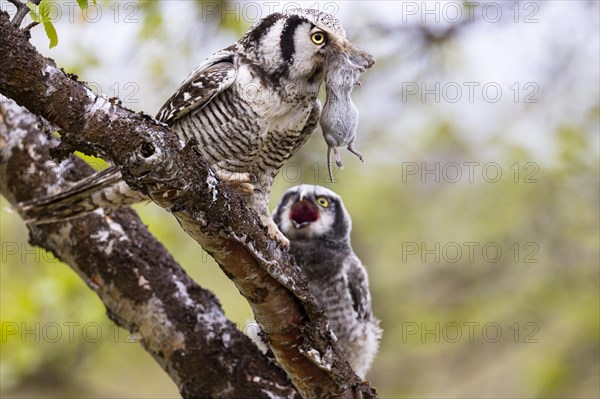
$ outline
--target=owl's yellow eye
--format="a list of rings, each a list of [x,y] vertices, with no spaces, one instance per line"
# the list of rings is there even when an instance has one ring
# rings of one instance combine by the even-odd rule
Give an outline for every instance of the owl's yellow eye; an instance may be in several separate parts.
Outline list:
[[[324,32],[318,31],[313,33],[312,32],[311,39],[314,44],[320,45],[324,43],[326,37]]]
[[[318,197],[317,200],[317,202],[321,207],[326,208],[329,206],[329,201],[324,197]]]

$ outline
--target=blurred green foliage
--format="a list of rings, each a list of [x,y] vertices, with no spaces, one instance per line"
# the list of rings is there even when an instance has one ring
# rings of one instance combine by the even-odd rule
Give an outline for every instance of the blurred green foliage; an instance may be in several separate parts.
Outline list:
[[[384,333],[381,350],[368,376],[383,398],[590,398],[599,396],[600,198],[598,139],[599,101],[586,115],[590,126],[574,122],[567,113],[559,127],[546,132],[545,141],[554,149],[552,156],[540,157],[499,134],[484,140],[463,136],[460,121],[428,112],[429,127],[406,141],[399,140],[397,126],[361,126],[359,144],[368,161],[364,165],[344,151],[345,170],[336,173],[337,183],[328,183],[324,163],[325,145],[318,132],[283,170],[274,184],[271,207],[291,185],[303,183],[326,185],[341,195],[353,218],[353,248],[368,267],[375,314],[380,318]],[[0,394],[4,397],[178,397],[177,388],[128,333],[115,327],[104,314],[104,307],[73,271],[44,252],[29,246],[26,228],[16,215],[1,211],[2,264],[0,270],[0,321],[3,329],[0,344]],[[135,205],[147,225],[196,281],[215,292],[230,318],[242,328],[252,316],[249,307],[218,267],[180,228],[174,218],[152,204]],[[167,21],[158,2],[142,2],[138,41],[168,41]],[[214,18],[206,23],[209,37],[214,29],[224,35],[240,36],[250,24],[230,18]],[[170,60],[159,57],[150,60],[152,82],[162,89],[180,78],[169,75]],[[80,73],[103,65],[92,49],[73,62],[72,69]],[[394,63],[384,57],[367,77],[376,85],[377,69]],[[204,2],[195,1],[196,19],[201,20]],[[102,161],[83,157],[96,167],[102,167]],[[183,46],[193,55],[193,42]],[[552,98],[561,105],[570,99]],[[10,206],[1,198],[0,208]]]
[[[535,183],[515,182],[512,172],[494,184],[478,178],[475,182],[424,184],[421,176],[408,176],[403,183],[403,164],[393,165],[370,162],[365,166],[351,160],[330,187],[342,195],[353,217],[353,245],[369,269],[375,311],[385,332],[381,350],[369,377],[384,397],[496,397],[500,391],[504,397],[591,397],[597,387],[599,342],[598,299],[598,252],[599,234],[598,161],[586,156],[590,142],[584,131],[555,132],[563,157],[553,166],[540,166]],[[144,370],[135,376],[141,384],[129,393],[127,383],[110,385],[116,395],[176,395],[172,385],[137,344],[126,342],[127,334],[118,330],[104,317],[102,305],[72,271],[43,252],[29,248],[24,228],[16,216],[2,213],[3,262],[1,280],[3,337],[2,344],[2,384],[4,392],[35,386],[76,392],[107,393],[99,377],[119,375],[123,369],[111,370],[126,352],[139,361],[127,371]],[[149,227],[197,281],[217,293],[229,317],[242,327],[251,316],[248,306],[215,264],[183,233],[174,219],[152,204],[135,206]],[[424,140],[424,152],[447,151],[450,142],[460,149],[455,162],[474,158],[468,144],[450,136],[446,126],[441,126],[433,141]],[[524,149],[507,148],[505,161],[492,160],[501,165],[525,164]],[[302,182],[325,184],[323,170],[317,182],[311,163],[302,167]],[[57,343],[44,342],[44,336],[54,337],[52,329],[42,330],[49,323],[59,323],[63,336]],[[144,388],[150,372],[153,380],[166,384],[159,391]],[[486,259],[481,246],[492,243],[503,251],[499,258],[491,250]],[[291,183],[279,178],[272,197],[277,198]],[[76,322],[74,342],[68,342],[65,323]],[[308,151],[323,149],[318,136],[309,143]],[[102,329],[102,339],[92,343],[96,324]],[[21,322],[34,332],[23,336]],[[471,261],[465,242],[475,247]],[[455,263],[457,245],[464,250]],[[113,343],[115,334],[120,335],[119,344]],[[433,252],[437,242],[442,249]],[[302,161],[299,155],[292,163]]]

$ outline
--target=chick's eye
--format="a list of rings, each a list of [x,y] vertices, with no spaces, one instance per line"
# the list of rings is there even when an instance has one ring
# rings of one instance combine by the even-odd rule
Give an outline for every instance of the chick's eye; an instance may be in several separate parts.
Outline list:
[[[325,34],[322,32],[315,32],[311,35],[311,39],[314,44],[320,45],[324,43],[325,41]]]
[[[317,202],[321,207],[326,208],[329,206],[329,201],[324,197],[318,197],[317,200]]]

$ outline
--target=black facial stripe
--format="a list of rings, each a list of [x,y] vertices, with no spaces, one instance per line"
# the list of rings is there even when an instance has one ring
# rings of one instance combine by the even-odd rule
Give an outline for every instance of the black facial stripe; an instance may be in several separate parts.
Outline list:
[[[305,21],[304,19],[296,15],[292,15],[287,20],[281,35],[280,41],[281,45],[282,56],[285,63],[289,63],[293,58],[295,52],[294,35],[297,27]]]
[[[283,15],[278,13],[274,13],[264,18],[259,25],[250,32],[249,33],[247,38],[248,42],[258,42],[268,31],[277,21],[283,17]]]
[[[276,225],[281,226],[281,219],[282,215],[281,214],[283,211],[289,200],[292,195],[297,195],[297,193],[295,192],[289,192],[284,195],[280,201],[280,206],[277,210],[277,212],[273,215],[273,219]]]
[[[344,213],[341,204],[337,198],[330,197],[329,199],[331,204],[330,207],[334,209],[335,215],[335,220],[331,229],[335,231],[334,235],[344,237],[347,232],[347,227],[344,218]]]

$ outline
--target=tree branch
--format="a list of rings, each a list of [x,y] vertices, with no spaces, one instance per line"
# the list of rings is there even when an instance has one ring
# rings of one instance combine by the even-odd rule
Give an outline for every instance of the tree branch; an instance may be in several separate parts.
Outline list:
[[[133,210],[124,209],[106,215],[102,211],[64,222],[36,226],[28,225],[32,244],[45,248],[72,267],[105,304],[108,316],[117,324],[140,336],[142,345],[166,371],[177,385],[184,397],[244,397],[267,398],[275,396],[295,397],[297,393],[283,371],[268,361],[248,338],[227,319],[213,294],[197,285],[173,259],[167,251],[147,230]],[[0,105],[0,154],[1,192],[12,204],[46,194],[51,190],[66,189],[69,184],[91,174],[94,170],[74,155],[59,164],[52,160],[49,150],[59,142],[36,128],[37,118],[11,101]]]
[[[176,217],[183,229],[209,252],[248,301],[260,326],[265,332],[273,353],[304,398],[331,397],[375,397],[375,391],[357,377],[334,344],[324,316],[308,292],[306,280],[287,252],[270,239],[255,212],[248,210],[239,195],[226,184],[218,180],[193,144],[182,148],[178,137],[166,126],[145,115],[133,113],[108,100],[96,96],[87,88],[69,77],[56,67],[54,62],[43,57],[29,43],[25,35],[9,23],[7,14],[0,14],[0,91],[35,113],[64,128],[60,153],[64,155],[76,149],[85,153],[99,155],[122,167],[124,180],[133,188],[141,191]]]
[[[15,6],[17,10],[13,18],[12,22],[16,27],[20,26],[24,19],[27,15],[29,13],[29,9],[26,4],[18,0],[7,0]],[[32,4],[38,5],[42,0],[31,0]]]

